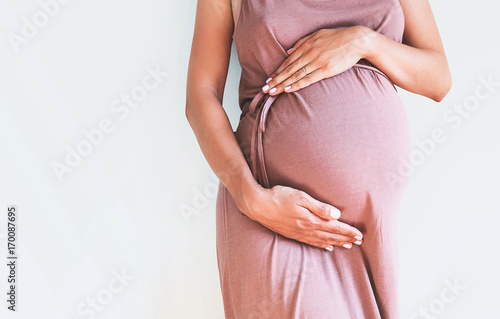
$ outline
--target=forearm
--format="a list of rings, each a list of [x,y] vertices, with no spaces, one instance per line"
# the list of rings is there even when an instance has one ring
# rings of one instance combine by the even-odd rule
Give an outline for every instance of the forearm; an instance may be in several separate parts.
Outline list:
[[[362,26],[361,31],[362,35],[360,43],[361,43],[362,56],[386,74],[387,74],[396,85],[408,91],[428,97],[438,102],[446,95],[451,86],[451,77],[447,61],[445,55],[437,51],[426,49],[421,49],[397,42],[377,32]]]
[[[215,94],[209,90],[200,89],[187,95],[186,115],[191,127],[193,130],[203,153],[212,170],[232,195],[240,211],[251,218],[251,206],[263,189],[257,182],[253,176],[236,139],[228,118],[219,100]]]

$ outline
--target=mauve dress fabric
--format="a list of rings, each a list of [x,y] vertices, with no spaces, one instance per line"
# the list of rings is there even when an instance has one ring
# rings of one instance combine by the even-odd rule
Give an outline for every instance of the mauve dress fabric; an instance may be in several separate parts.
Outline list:
[[[351,249],[336,246],[332,252],[287,238],[268,229],[239,211],[232,196],[223,184],[219,183],[216,205],[216,249],[225,318],[273,318],[350,319],[399,318],[397,234],[398,211],[408,183],[408,174],[401,174],[401,165],[410,154],[411,146],[407,114],[394,85],[386,75],[365,60],[361,60],[353,67],[338,75],[325,79],[292,93],[282,93],[274,97],[260,91],[266,80],[289,55],[285,52],[299,39],[320,29],[363,25],[401,43],[404,27],[404,16],[398,0],[287,0],[243,0],[233,37],[242,71],[239,89],[240,120],[235,135],[256,181],[267,188],[280,184],[302,190],[319,200],[339,208],[342,214],[339,220],[358,228],[364,235],[362,246],[353,245]]]

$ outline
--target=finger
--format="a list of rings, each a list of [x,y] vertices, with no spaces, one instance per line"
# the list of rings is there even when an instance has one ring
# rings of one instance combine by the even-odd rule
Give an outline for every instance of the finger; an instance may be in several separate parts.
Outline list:
[[[333,234],[325,231],[317,230],[316,232],[317,236],[323,240],[325,245],[330,245],[341,246],[348,249],[352,247],[352,244],[361,245],[362,241],[351,237],[337,234]]]
[[[300,192],[298,196],[298,200],[297,204],[307,209],[317,216],[326,219],[331,220],[335,220],[339,218],[341,214],[340,210],[333,206],[326,203],[320,201],[314,198],[305,192]]]
[[[291,46],[287,51],[288,54],[292,54],[295,51],[300,47],[308,40],[315,35],[312,33],[308,35],[299,39],[296,43]]]
[[[304,88],[325,78],[323,70],[321,68],[317,68],[317,69],[310,73],[299,78],[295,82],[293,79],[287,80],[282,84],[284,92],[294,92],[303,88]],[[300,72],[304,73],[302,70]],[[277,92],[280,90],[278,88]]]
[[[346,236],[355,239],[352,241],[359,240],[363,240],[363,234],[356,228],[352,226],[337,220],[331,220],[326,222],[320,223],[316,226],[316,229],[328,232],[333,234]]]
[[[277,91],[272,89],[285,80],[297,71],[303,69],[301,68],[310,63],[311,62],[300,55],[295,56],[297,57],[291,57],[287,58],[273,74],[266,80],[266,84],[262,87],[262,92],[272,94]]]
[[[334,250],[334,246],[327,243],[327,241],[312,237],[307,237],[309,238],[298,239],[294,239],[296,240],[303,243],[316,247],[325,249],[330,252]]]
[[[316,70],[310,73],[306,74],[302,68],[301,68],[281,83],[275,86],[276,90],[270,89],[269,94],[273,96],[277,95],[283,92],[291,92],[292,86],[293,84],[298,82],[306,78],[309,85],[322,79],[321,72],[316,72]],[[306,66],[308,70],[314,68],[314,64],[309,64]],[[299,88],[294,89],[298,90]]]
[[[309,39],[311,35],[308,36],[300,39],[286,51],[288,55],[289,54],[290,55],[298,49],[305,41]]]
[[[329,251],[333,251],[335,245],[341,247],[348,249],[352,248],[353,244],[358,245],[362,244],[362,240],[357,240],[347,237],[337,235],[333,235],[327,232],[317,231],[307,236],[303,237],[299,237],[294,240],[296,240],[307,244],[313,246],[325,249]]]
[[[277,80],[279,75],[288,67],[299,60],[302,56],[301,50],[297,52],[293,55],[291,55],[283,61],[281,65],[271,74],[269,78],[272,80]],[[269,84],[269,81],[265,82]],[[275,84],[275,81],[271,83]]]
[[[308,47],[303,44],[311,43],[307,41],[311,39],[317,35],[317,31],[316,31],[298,40],[292,47],[287,50],[287,54],[290,56],[280,65],[278,69],[273,72],[266,81],[266,83],[262,89],[265,94],[275,86],[283,81],[283,77],[281,77],[281,73],[291,66],[290,65],[296,62],[300,58],[304,56],[304,52],[308,51]],[[298,66],[301,68],[309,63],[311,61],[306,61]]]

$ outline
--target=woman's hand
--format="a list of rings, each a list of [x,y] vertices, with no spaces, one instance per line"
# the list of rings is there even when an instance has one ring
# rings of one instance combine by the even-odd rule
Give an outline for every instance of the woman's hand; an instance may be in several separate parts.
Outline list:
[[[308,86],[325,78],[331,77],[343,72],[351,67],[363,58],[365,45],[367,35],[366,28],[359,26],[333,29],[321,29],[297,41],[287,52],[289,56],[276,71],[271,74],[265,85],[262,89],[264,93],[275,95],[285,92],[292,92]]]
[[[389,77],[394,84],[406,90],[432,99],[439,103],[448,93],[452,84],[452,79],[444,49],[434,17],[428,0],[399,0],[404,14],[404,34],[401,43],[367,27],[360,26],[332,29],[321,29],[297,41],[288,53],[291,54],[276,71],[272,73],[262,89],[264,93],[275,95],[285,92],[293,92],[325,78],[334,76],[348,69],[361,59],[365,59]],[[301,69],[305,67],[306,73]]]
[[[260,193],[259,197],[253,200],[251,206],[245,215],[258,222],[269,229],[285,237],[299,241],[310,245],[329,250],[333,250],[333,245],[351,248],[353,243],[359,245],[362,243],[362,234],[358,229],[337,220],[340,216],[340,211],[333,206],[319,201],[302,191],[286,186],[277,185],[269,189],[265,189]]]

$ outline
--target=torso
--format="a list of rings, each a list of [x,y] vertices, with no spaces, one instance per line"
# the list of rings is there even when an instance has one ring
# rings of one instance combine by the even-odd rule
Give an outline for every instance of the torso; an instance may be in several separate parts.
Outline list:
[[[324,253],[315,248],[276,235],[240,213],[226,189],[218,199],[218,248],[226,308],[234,312],[229,317],[275,317],[298,318],[297,314],[309,313],[315,318],[329,318],[328,314],[336,313],[341,318],[398,319],[397,288],[397,213],[410,173],[411,136],[404,106],[393,84],[380,70],[360,64],[332,77],[328,77],[294,92],[280,94],[272,98],[260,91],[266,80],[288,57],[286,50],[303,37],[317,30],[364,25],[400,43],[404,29],[404,16],[398,0],[292,0],[285,2],[281,0],[230,0],[235,28],[233,38],[241,70],[239,89],[239,105],[242,111],[235,135],[241,150],[255,177],[261,185],[272,187],[276,185],[288,186],[305,192],[317,200],[333,205],[342,211],[341,221],[357,228],[363,232],[365,241],[358,251],[354,246],[351,251],[336,249],[334,254]],[[229,268],[233,274],[258,273],[258,276],[228,276]]]

